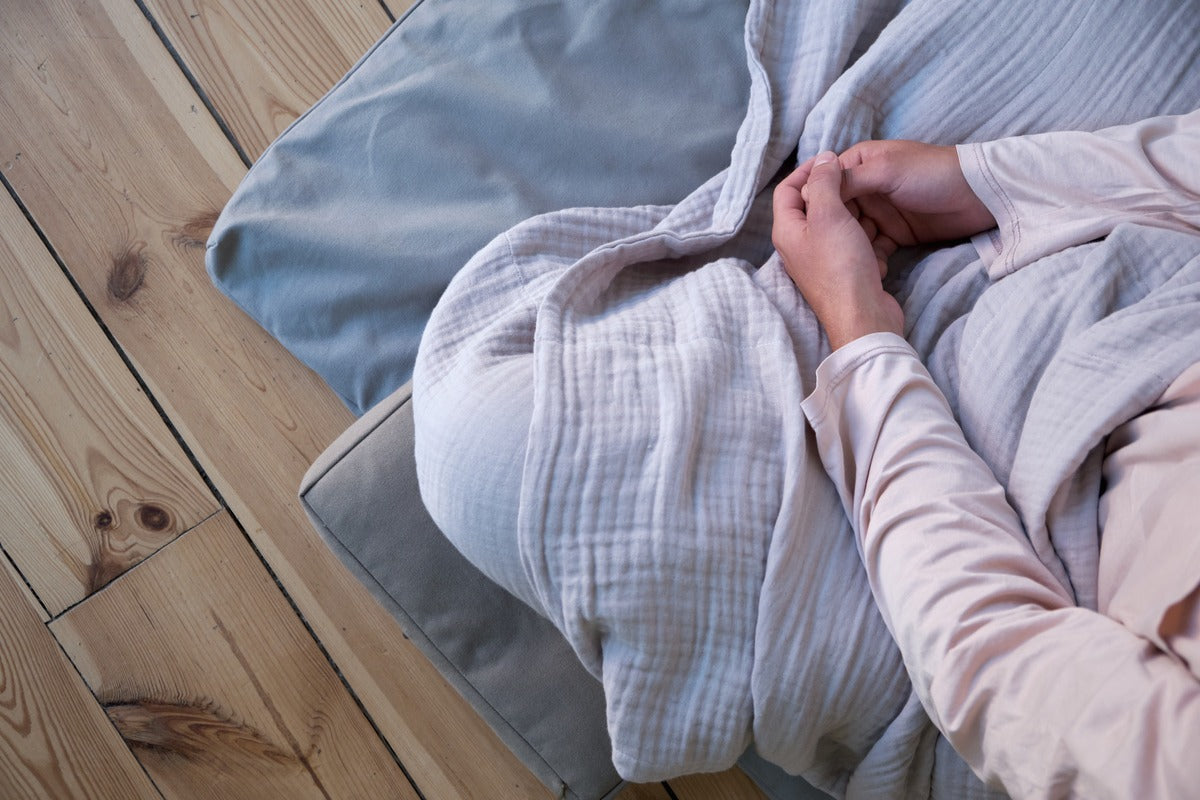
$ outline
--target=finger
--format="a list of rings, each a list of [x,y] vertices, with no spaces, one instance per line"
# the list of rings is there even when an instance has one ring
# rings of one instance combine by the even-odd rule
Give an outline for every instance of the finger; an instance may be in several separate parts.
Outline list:
[[[854,145],[847,149],[839,156],[839,160],[844,170],[848,170],[860,165],[868,158],[870,153],[876,148],[878,143],[872,140],[865,140]]]
[[[868,238],[874,242],[879,233],[878,227],[872,218],[865,216],[859,217],[859,222]]]
[[[867,194],[856,199],[864,214],[872,219],[878,228],[880,233],[887,236],[894,242],[915,242],[915,236],[908,223],[900,212],[886,198],[873,194]]]
[[[788,185],[794,186],[798,189],[807,182],[817,156],[812,156],[804,162],[798,165],[778,186]]]
[[[812,167],[806,186],[806,213],[809,218],[820,218],[826,222],[830,222],[849,217],[850,213],[843,202],[841,195],[842,170],[835,154],[830,151],[825,151],[818,155]]]
[[[844,171],[843,198],[849,200],[872,194],[888,194],[896,189],[897,172],[887,160],[880,158],[868,158]]]
[[[872,247],[877,257],[882,258],[885,262],[895,253],[898,248],[895,242],[886,236],[879,236],[872,241]]]
[[[860,207],[856,201],[852,200],[845,204],[853,217],[857,220],[861,220],[862,213]]]
[[[879,269],[879,274],[880,280],[886,278],[888,271],[888,256],[883,248],[872,245]]]
[[[813,156],[802,163],[778,184],[773,196],[773,210],[777,219],[782,215],[786,217],[793,217],[798,214],[803,219],[806,200],[802,190],[806,184],[817,156]]]
[[[791,224],[802,223],[806,222],[805,203],[801,195],[802,185],[786,180],[778,185],[773,194],[773,211],[775,224]]]

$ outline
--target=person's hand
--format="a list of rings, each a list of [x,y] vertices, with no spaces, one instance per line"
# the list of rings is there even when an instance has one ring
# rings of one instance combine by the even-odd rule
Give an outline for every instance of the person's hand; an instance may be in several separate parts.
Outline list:
[[[975,194],[963,175],[956,148],[903,140],[862,141],[844,152],[838,160],[845,171],[841,199],[858,205],[862,224],[876,251],[886,260],[898,247],[964,238],[995,227],[997,221]]]
[[[842,199],[842,170],[835,155],[827,151],[807,161],[781,182],[775,191],[772,239],[787,271],[825,329],[832,347],[836,349],[859,337],[873,332],[888,331],[900,334],[903,330],[903,314],[896,300],[882,289],[881,279],[886,270],[886,260],[878,256],[866,231]]]

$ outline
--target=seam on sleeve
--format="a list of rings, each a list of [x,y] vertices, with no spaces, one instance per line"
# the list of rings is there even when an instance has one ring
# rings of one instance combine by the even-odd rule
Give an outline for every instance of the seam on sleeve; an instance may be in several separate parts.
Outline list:
[[[1006,252],[1003,246],[1003,236],[999,234],[992,238],[1001,266],[1002,277],[1015,273],[1015,254],[1019,251],[1022,235],[1020,219],[1016,213],[1015,205],[998,180],[983,154],[983,144],[976,144],[971,150],[979,171],[988,186],[999,199],[1008,218],[1013,235],[1013,244]]]
[[[818,387],[816,391],[820,393],[819,406],[814,414],[810,419],[810,423],[814,428],[825,419],[831,402],[833,393],[849,378],[852,373],[864,364],[878,356],[888,354],[899,354],[917,357],[910,346],[902,346],[894,344],[878,344],[861,353],[856,355],[845,364],[841,365],[825,386]]]
[[[995,175],[983,154],[983,144],[978,143],[970,148],[978,169],[988,186],[1000,200],[1008,217],[1013,236],[1012,246],[1005,252],[1003,248],[1003,236],[998,237],[997,247],[1002,276],[1011,275],[1015,270],[1015,255],[1019,250],[1022,238],[1021,222],[1016,212],[1015,205]]]

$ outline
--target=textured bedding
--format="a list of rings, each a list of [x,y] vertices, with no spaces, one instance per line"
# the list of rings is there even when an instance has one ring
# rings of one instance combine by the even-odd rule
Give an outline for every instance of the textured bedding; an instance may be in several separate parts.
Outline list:
[[[489,372],[527,362],[530,373],[528,448],[517,498],[520,596],[525,596],[561,630],[584,665],[603,682],[614,764],[624,778],[645,780],[729,766],[752,740],[761,756],[841,797],[992,797],[932,728],[908,686],[903,665],[874,607],[839,500],[824,476],[798,408],[828,347],[771,251],[765,191],[794,149],[801,158],[868,138],[911,138],[952,144],[1045,130],[1091,129],[1200,106],[1198,4],[1158,1],[1127,5],[1021,0],[999,4],[926,0],[753,0],[745,22],[751,97],[728,165],[676,205],[566,211],[529,220],[492,241],[452,282],[426,330],[414,381],[418,470],[431,511],[476,500],[440,482],[447,430],[463,426],[458,399],[487,383]],[[1038,554],[1082,605],[1094,605],[1100,453],[1104,435],[1152,402],[1200,351],[1200,249],[1195,238],[1126,224],[1098,242],[1064,251],[993,284],[970,243],[908,255],[894,269],[912,340],[959,416],[969,441],[1005,484]]]

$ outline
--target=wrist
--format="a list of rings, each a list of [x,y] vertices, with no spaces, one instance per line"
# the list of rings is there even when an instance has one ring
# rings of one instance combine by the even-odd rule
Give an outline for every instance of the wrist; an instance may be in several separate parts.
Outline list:
[[[971,220],[969,235],[974,235],[997,227],[999,221],[993,208],[1003,208],[985,176],[986,167],[980,142],[954,146],[954,152],[961,177],[962,202],[966,207],[963,215]]]
[[[864,299],[839,303],[836,312],[817,315],[824,328],[832,350],[836,350],[861,337],[876,333],[888,332],[903,336],[903,314],[897,302],[880,288],[874,296]]]

